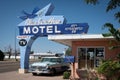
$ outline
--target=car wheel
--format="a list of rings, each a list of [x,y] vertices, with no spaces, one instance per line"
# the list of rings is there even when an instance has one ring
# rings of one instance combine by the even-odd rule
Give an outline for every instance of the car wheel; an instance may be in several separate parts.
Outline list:
[[[32,73],[33,76],[36,76],[38,74],[36,73]]]
[[[50,71],[52,72],[52,76],[55,76],[56,72],[56,71],[57,70],[53,69]]]

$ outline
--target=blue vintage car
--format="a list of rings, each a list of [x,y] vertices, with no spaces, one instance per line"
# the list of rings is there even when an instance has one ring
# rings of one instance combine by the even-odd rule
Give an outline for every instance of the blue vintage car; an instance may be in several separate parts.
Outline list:
[[[30,65],[29,68],[29,73],[30,71],[33,75],[44,74],[50,74],[54,75],[59,72],[63,72],[69,69],[69,63],[64,62],[64,58],[62,57],[42,57],[41,61],[40,62],[36,62]]]

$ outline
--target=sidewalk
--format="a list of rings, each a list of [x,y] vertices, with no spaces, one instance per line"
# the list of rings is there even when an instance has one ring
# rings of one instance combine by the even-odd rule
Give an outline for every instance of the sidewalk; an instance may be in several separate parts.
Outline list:
[[[14,71],[12,72],[0,73],[0,80],[63,80],[63,79],[62,75],[52,76],[50,76],[46,75],[48,76],[44,75],[38,76],[34,76],[30,73],[24,74],[20,74],[16,71]]]

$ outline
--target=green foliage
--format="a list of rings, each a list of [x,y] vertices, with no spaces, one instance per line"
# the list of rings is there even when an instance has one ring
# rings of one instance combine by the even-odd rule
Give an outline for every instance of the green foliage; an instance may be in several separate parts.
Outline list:
[[[105,77],[106,75],[106,77],[108,80],[111,79],[113,80],[113,78],[117,78],[115,79],[117,80],[118,76],[119,78],[118,74],[120,74],[120,63],[118,61],[106,60],[108,61],[104,61],[97,69],[97,70],[99,74],[103,74]]]
[[[0,61],[3,61],[5,56],[3,52],[0,50]]]
[[[118,13],[115,13],[114,17],[115,15],[115,17],[118,21],[120,24],[120,12],[116,12]]]
[[[113,36],[116,40],[116,41],[120,41],[120,33],[119,29],[115,29],[113,24],[109,23],[104,24],[104,27],[107,28],[108,28],[109,32],[102,35],[105,37]],[[109,49],[113,49],[120,48],[120,47],[119,43],[118,45],[109,47]]]
[[[70,56],[72,51],[71,48],[68,48],[65,53],[66,56]]]
[[[108,5],[106,11],[112,10],[115,9],[115,8],[120,6],[120,0],[110,0],[108,3]]]
[[[34,54],[34,51],[31,51],[30,54]]]
[[[97,5],[95,4],[99,1],[97,0],[86,0],[84,1],[88,4],[90,4]]]
[[[117,56],[117,57],[120,61],[120,52]]]
[[[106,12],[108,12],[119,7],[120,7],[120,0],[108,0],[108,3],[106,8]],[[96,5],[98,2],[99,1],[101,0],[84,0],[87,4],[91,4]],[[116,12],[114,12],[115,14],[114,15],[115,17],[118,21],[120,24],[120,11]]]
[[[118,46],[113,46],[109,47],[110,50],[117,49],[115,48],[120,48],[120,45],[116,45]]]
[[[110,33],[105,33],[101,35],[105,36],[103,37],[108,37],[113,35]]]
[[[63,73],[63,79],[69,79],[70,75],[70,72],[66,71]]]
[[[103,74],[107,77],[107,80],[110,80],[108,79],[113,80],[120,80],[120,74],[119,76],[120,72],[120,54],[116,57],[119,58],[119,61],[114,61],[108,60],[103,62],[98,68],[98,70],[97,68],[98,73]],[[120,30],[119,29],[115,29],[114,25],[111,23],[105,23],[104,26],[104,28],[108,28],[109,32],[102,35],[105,37],[113,36],[119,44],[120,41]],[[106,8],[106,12],[108,12],[120,7],[120,0],[108,0],[108,3]],[[119,24],[120,22],[120,11],[116,11],[118,12],[114,12],[114,16],[118,21]],[[95,4],[99,1],[101,0],[86,0],[84,1],[88,4]],[[110,49],[113,49],[120,48],[120,44],[116,45],[117,46],[111,46]]]
[[[107,27],[110,33],[110,35],[111,33],[113,37],[114,36],[117,41],[120,41],[120,31],[119,30],[114,28],[114,25],[110,23],[106,23],[105,25],[104,23],[104,26],[106,29]]]
[[[119,29],[115,29],[113,24],[111,23],[105,23],[104,26],[104,28],[108,28],[109,32],[108,33],[104,33],[103,36],[106,37],[112,36],[118,41],[120,41],[120,30]],[[109,0],[108,3],[107,8],[106,6],[106,11],[109,12],[109,11],[120,7],[120,0]],[[100,0],[83,0],[88,4],[95,4]],[[120,11],[116,12],[114,15],[115,17],[118,21],[120,24]],[[120,45],[116,45],[118,46],[111,46],[110,49],[120,48]]]

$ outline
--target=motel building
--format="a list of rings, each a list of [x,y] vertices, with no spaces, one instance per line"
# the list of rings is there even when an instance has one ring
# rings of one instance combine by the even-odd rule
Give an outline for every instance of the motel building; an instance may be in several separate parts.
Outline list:
[[[102,59],[115,59],[117,54],[120,50],[120,49],[110,50],[109,51],[109,47],[113,45],[117,45],[118,44],[112,36],[110,37],[103,37],[102,34],[68,34],[66,35],[50,35],[49,34],[48,39],[59,43],[65,45],[70,46],[72,49],[72,56],[75,56],[75,62],[73,63],[71,63],[71,77],[74,78],[79,78],[78,73],[77,75],[77,71],[83,68],[92,69],[98,66],[99,66],[99,61]],[[110,40],[113,43],[111,44],[110,45]]]

